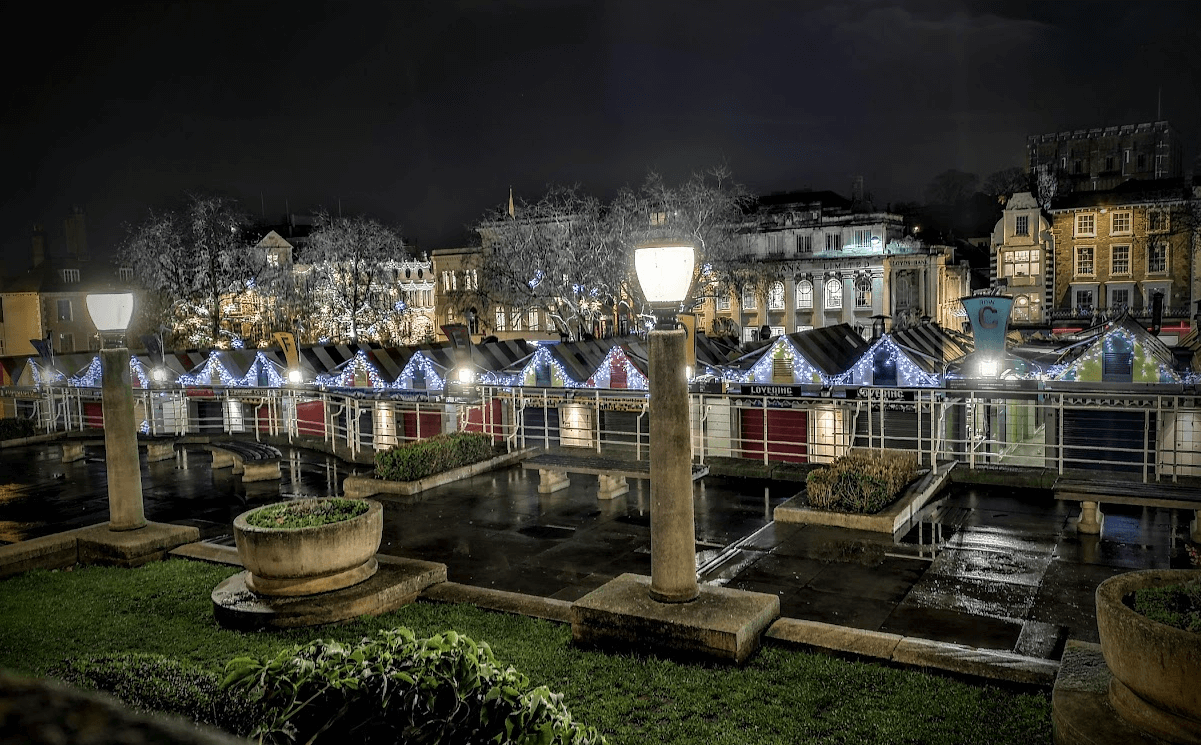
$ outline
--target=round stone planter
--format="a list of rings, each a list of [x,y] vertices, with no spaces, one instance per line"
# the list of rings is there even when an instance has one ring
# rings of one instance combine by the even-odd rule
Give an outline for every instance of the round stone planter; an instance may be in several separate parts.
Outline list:
[[[379,565],[374,557],[382,540],[382,506],[378,501],[364,500],[370,506],[367,512],[348,520],[316,526],[291,529],[262,528],[248,524],[246,518],[254,509],[241,514],[234,520],[233,529],[239,559],[247,570],[246,587],[255,593],[273,596],[302,596],[342,589],[366,580],[376,573]],[[296,504],[320,501],[315,498],[290,502]]]
[[[1136,612],[1123,600],[1137,590],[1180,583],[1198,576],[1197,569],[1136,571],[1115,576],[1101,583],[1096,590],[1097,619],[1103,656],[1112,676],[1109,689],[1109,700],[1120,716],[1141,729],[1171,742],[1184,743],[1201,743],[1201,648],[1201,635],[1158,623]]]

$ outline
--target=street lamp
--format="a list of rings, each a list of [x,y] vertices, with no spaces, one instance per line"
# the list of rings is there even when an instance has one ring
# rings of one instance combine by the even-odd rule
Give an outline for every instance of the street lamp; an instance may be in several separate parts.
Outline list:
[[[683,603],[696,599],[699,590],[696,578],[693,491],[691,467],[690,418],[685,359],[686,330],[677,327],[676,318],[691,289],[695,263],[695,248],[675,241],[640,245],[635,250],[635,269],[644,294],[656,317],[656,328],[649,333],[649,350],[651,525],[651,570],[650,599],[666,603]]]
[[[131,293],[88,294],[86,300],[88,311],[102,339],[100,354],[102,370],[102,404],[105,438],[109,506],[110,512],[109,529],[113,531],[128,531],[143,528],[146,524],[143,505],[136,425],[134,421],[133,396],[130,368],[130,354],[124,338],[132,314],[134,299]],[[114,345],[110,348],[103,342],[107,339]]]

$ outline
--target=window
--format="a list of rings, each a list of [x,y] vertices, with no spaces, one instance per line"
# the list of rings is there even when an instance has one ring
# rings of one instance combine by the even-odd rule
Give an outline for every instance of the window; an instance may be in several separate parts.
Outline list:
[[[1094,294],[1092,289],[1081,289],[1075,291],[1075,305],[1077,310],[1086,311],[1092,311],[1093,303]]]
[[[871,281],[870,277],[861,276],[855,280],[855,303],[857,308],[865,308],[870,307],[872,302]]]
[[[1029,298],[1025,295],[1018,295],[1015,300],[1012,312],[1014,320],[1021,321],[1027,321],[1031,320],[1030,315],[1030,303]]]
[[[1094,247],[1090,246],[1081,246],[1076,248],[1076,260],[1075,273],[1078,275],[1091,276],[1095,274],[1094,261]]]
[[[812,235],[806,234],[804,235],[796,235],[796,251],[800,254],[808,254],[812,253]]]
[[[871,242],[872,234],[870,230],[854,230],[855,247],[860,248],[866,248],[871,246]]]
[[[442,272],[443,287],[444,291],[450,291],[450,272],[446,271]]]
[[[727,311],[731,309],[731,296],[727,293],[720,293],[717,298],[717,306],[718,310],[723,310]]]
[[[1148,218],[1148,232],[1165,232],[1168,228],[1168,218],[1167,213],[1161,210],[1149,210],[1147,214]]]
[[[782,336],[785,334],[785,327],[781,326],[771,326],[770,330],[772,338]]]
[[[1028,250],[1008,251],[1002,253],[1002,277],[1021,277],[1037,275],[1040,271],[1040,251],[1036,249]]]
[[[1140,153],[1137,157],[1137,168],[1140,170],[1145,170],[1146,166],[1146,153]]]
[[[1115,310],[1129,307],[1130,301],[1130,290],[1126,288],[1120,289],[1110,289],[1110,295],[1109,306],[1111,310]]]
[[[73,320],[72,307],[71,299],[61,299],[57,301],[57,317],[59,322],[68,322]]]
[[[1131,233],[1131,212],[1114,212],[1111,217],[1111,234],[1116,235],[1128,234]]]
[[[75,351],[74,338],[73,333],[67,332],[59,334],[59,353],[71,353]]]
[[[1075,236],[1095,236],[1095,215],[1091,213],[1085,213],[1076,215],[1075,232]]]
[[[494,330],[499,331],[504,331],[506,327],[506,315],[504,309],[497,309],[495,312],[495,317]]]
[[[842,309],[842,299],[843,289],[841,281],[835,278],[831,278],[826,282],[825,289],[825,307],[828,309]]]
[[[1116,274],[1129,275],[1131,270],[1130,257],[1130,245],[1116,245],[1111,247],[1111,273]]]
[[[802,280],[796,284],[796,309],[811,309],[813,306],[813,284],[808,280]]]
[[[1015,223],[1014,234],[1020,236],[1029,236],[1029,216],[1025,215],[1020,215],[1015,217]]]
[[[812,330],[814,326],[810,325],[796,325],[796,333]]]
[[[841,232],[826,233],[826,251],[832,251],[841,250],[843,246]]]
[[[1078,174],[1083,173],[1083,164],[1081,159],[1075,159],[1073,165],[1073,173]]]
[[[1106,156],[1105,161],[1105,170],[1110,171],[1114,170],[1115,160],[1113,156]]]
[[[133,269],[130,267],[122,267],[118,269],[118,275],[121,282],[131,282],[133,278]]]
[[[446,313],[446,323],[450,324],[455,322],[455,312],[453,308],[447,308]]]
[[[530,309],[528,313],[528,329],[531,331],[540,331],[540,317],[538,309]]]
[[[518,308],[513,308],[510,313],[510,317],[512,321],[512,331],[522,331],[522,314]]]
[[[785,306],[785,289],[782,282],[776,281],[769,288],[767,296],[768,309],[777,311],[784,310]]]
[[[63,282],[68,283],[78,283],[80,280],[80,271],[77,269],[63,269],[60,273]]]
[[[1150,274],[1159,274],[1166,273],[1167,269],[1167,263],[1168,247],[1166,241],[1153,241],[1148,248],[1147,271]]]
[[[742,310],[753,310],[757,308],[757,300],[753,290],[744,290],[742,297]]]
[[[757,329],[751,327],[743,328],[743,342],[753,342],[758,340]]]

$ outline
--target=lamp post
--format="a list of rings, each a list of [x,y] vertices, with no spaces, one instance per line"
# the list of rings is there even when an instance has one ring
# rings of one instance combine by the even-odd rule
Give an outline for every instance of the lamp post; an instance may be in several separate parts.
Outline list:
[[[649,333],[649,351],[651,523],[651,580],[649,594],[652,600],[665,603],[683,603],[696,599],[699,590],[696,578],[693,491],[691,468],[690,415],[685,363],[686,330],[677,327],[676,318],[692,286],[696,252],[693,246],[676,242],[643,244],[635,249],[635,269],[642,289],[656,316],[656,328]]]
[[[102,370],[102,405],[105,439],[109,506],[110,512],[109,529],[113,531],[128,531],[143,528],[146,524],[143,505],[136,425],[134,421],[133,396],[130,368],[130,352],[124,345],[124,336],[132,314],[134,301],[131,293],[88,294],[86,299],[88,311],[103,340],[100,355]],[[103,343],[107,337],[117,345],[111,349]]]

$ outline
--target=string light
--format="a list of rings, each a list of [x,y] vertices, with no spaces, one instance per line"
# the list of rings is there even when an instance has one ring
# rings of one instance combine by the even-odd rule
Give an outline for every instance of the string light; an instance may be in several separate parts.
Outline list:
[[[595,388],[611,388],[612,369],[614,364],[621,364],[625,368],[627,384],[626,389],[644,390],[648,389],[648,379],[633,364],[620,346],[615,346],[610,349],[605,358],[590,378],[584,385]]]
[[[913,362],[905,352],[893,342],[890,335],[884,335],[876,342],[870,346],[857,363],[845,372],[833,378],[833,385],[847,385],[864,384],[875,363],[877,354],[882,350],[887,356],[886,361],[895,365],[898,373],[898,382],[901,387],[939,387],[938,375],[924,371]]]
[[[777,356],[791,361],[794,379],[803,382],[825,382],[825,376],[812,365],[786,337],[782,336],[777,338],[768,350],[747,372],[741,379],[736,379],[730,382],[772,382],[773,364]]]
[[[1132,366],[1132,380],[1138,382],[1178,383],[1183,379],[1170,365],[1163,364],[1150,351],[1147,344],[1140,343],[1136,336],[1128,329],[1114,326],[1075,360],[1051,366],[1049,370],[1052,379],[1067,381],[1098,382],[1104,374],[1104,355],[1130,354]]]
[[[413,389],[413,379],[419,370],[423,375],[426,383],[426,389],[443,389],[445,385],[444,379],[438,373],[434,366],[422,352],[417,351],[408,362],[394,383],[393,388]]]
[[[536,371],[539,366],[548,365],[552,371],[552,386],[556,378],[560,380],[562,387],[573,388],[583,387],[585,385],[576,381],[559,362],[555,359],[546,346],[539,346],[529,361],[515,377],[513,384],[525,386],[533,386],[537,385]]]
[[[316,382],[321,385],[331,387],[355,387],[355,380],[359,373],[364,373],[367,377],[371,388],[380,389],[389,387],[375,366],[361,348],[343,367],[340,372],[329,375],[318,375]]]
[[[214,384],[214,372],[219,385],[226,386],[235,385],[237,378],[230,373],[219,359],[217,350],[213,350],[204,364],[196,374],[190,375],[185,373],[179,376],[179,383],[184,386],[208,386]]]
[[[31,371],[35,386],[50,385],[63,381],[66,376],[57,370],[52,368],[43,368],[37,363],[30,360]]]
[[[102,369],[99,355],[93,358],[84,372],[66,379],[69,386],[75,387],[94,388],[102,386]],[[131,375],[138,381],[138,388],[148,388],[148,379],[143,365],[138,357],[131,355],[130,360]]]

